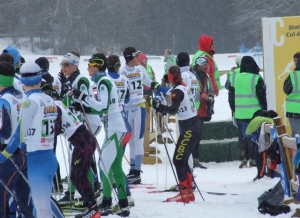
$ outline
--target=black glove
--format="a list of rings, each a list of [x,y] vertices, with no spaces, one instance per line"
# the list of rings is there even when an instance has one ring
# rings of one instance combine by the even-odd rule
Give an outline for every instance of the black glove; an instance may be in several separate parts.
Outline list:
[[[151,82],[151,88],[150,86],[151,90],[155,90],[159,89],[160,85],[158,82]]]
[[[153,99],[150,95],[148,98],[148,102],[149,106],[150,106],[157,110],[157,108],[158,110],[161,104],[160,100]]]
[[[70,91],[71,91],[72,88],[69,82],[62,84],[60,98],[61,100],[63,98],[65,94],[66,94]]]
[[[73,89],[72,92],[71,97],[72,95],[75,99],[84,101],[87,96],[85,93],[77,89]]]
[[[170,83],[168,79],[168,75],[166,73],[163,77],[163,78],[165,82],[166,83]]]
[[[64,75],[62,71],[61,70],[58,74],[58,79],[60,80],[61,84],[63,84],[67,82],[68,80],[65,75]]]

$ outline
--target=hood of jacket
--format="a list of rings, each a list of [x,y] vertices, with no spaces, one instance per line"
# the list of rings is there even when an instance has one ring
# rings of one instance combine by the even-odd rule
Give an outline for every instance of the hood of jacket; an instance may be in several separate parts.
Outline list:
[[[215,53],[215,51],[213,50],[211,50],[211,46],[214,40],[214,38],[210,36],[206,35],[201,35],[203,36],[200,36],[198,43],[199,49],[208,53],[211,55],[214,55]]]
[[[300,70],[300,58],[298,58],[297,61],[295,70]]]
[[[259,74],[260,69],[256,62],[255,61],[251,56],[244,56],[241,61],[241,65],[240,70],[241,73],[246,72],[255,74]]]
[[[147,57],[144,53],[140,53],[142,54],[139,54],[138,58],[139,64],[145,67],[145,64],[141,61],[145,58],[147,58]]]

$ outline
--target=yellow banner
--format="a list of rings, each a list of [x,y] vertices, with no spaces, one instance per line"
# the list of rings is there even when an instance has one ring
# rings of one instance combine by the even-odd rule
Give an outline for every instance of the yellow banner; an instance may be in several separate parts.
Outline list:
[[[264,68],[264,79],[267,85],[267,91],[268,109],[272,109],[276,111],[282,119],[287,126],[289,126],[288,120],[285,116],[285,103],[286,95],[283,91],[283,84],[285,80],[288,76],[291,71],[295,68],[294,58],[293,57],[296,52],[300,52],[300,17],[299,16],[295,17],[286,17],[266,18],[262,18],[263,42]],[[288,132],[291,133],[290,128],[288,128]],[[299,110],[300,113],[300,107]]]

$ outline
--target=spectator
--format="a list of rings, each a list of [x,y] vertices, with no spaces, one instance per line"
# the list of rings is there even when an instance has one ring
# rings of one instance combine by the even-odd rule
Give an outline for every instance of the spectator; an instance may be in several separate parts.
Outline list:
[[[201,122],[202,128],[204,128],[204,127],[203,123],[210,120],[213,113],[214,92],[212,88],[211,81],[209,77],[206,72],[206,71],[208,67],[208,62],[206,58],[204,57],[198,57],[195,62],[195,64],[193,67],[193,71],[194,71],[200,87],[200,107],[197,111],[197,113],[199,117]],[[200,143],[193,151],[193,157],[194,167],[199,167],[205,169],[206,169],[199,161],[199,149]],[[200,140],[202,139],[202,133],[201,131]]]
[[[138,59],[140,65],[144,67],[147,73],[149,78],[151,81],[155,81],[155,74],[152,68],[147,62],[148,58],[147,57],[144,53],[140,53],[142,54],[139,54]],[[151,95],[152,97],[152,92],[150,88],[144,85],[143,84],[144,89],[144,93],[142,94],[147,95]]]
[[[295,67],[297,64],[297,60],[298,60],[300,56],[300,52],[296,52],[293,57],[294,59]],[[294,68],[294,70],[295,70],[295,69]]]
[[[170,67],[175,66],[176,66],[176,59],[171,50],[170,49],[166,49],[164,53],[164,62],[166,62],[164,68],[165,72],[165,76],[168,72]]]
[[[241,60],[243,56],[242,55],[238,55],[235,60],[236,63],[236,67],[232,67],[230,72],[228,73],[227,78],[225,85],[225,88],[228,90],[229,83],[233,84],[235,79],[236,73],[240,73],[240,68]]]
[[[290,72],[288,77],[286,78],[284,82],[283,89],[284,93],[287,95],[286,102],[286,117],[289,118],[290,125],[292,130],[292,136],[295,136],[295,134],[300,134],[300,109],[299,111],[300,105],[300,94],[299,90],[300,86],[299,87],[300,77],[300,58],[298,57],[295,69],[291,72]],[[300,55],[299,51],[298,53],[295,53]],[[294,58],[295,60],[295,55]]]
[[[260,110],[267,110],[267,106],[266,93],[264,81],[259,74],[260,69],[253,58],[250,56],[244,56],[241,61],[240,74],[237,74],[235,80],[233,84],[229,84],[229,104],[231,109],[234,113],[234,115],[237,121],[238,127],[239,136],[238,140],[240,151],[240,157],[241,163],[239,168],[247,167],[248,161],[250,166],[256,166],[256,161],[254,160],[255,156],[256,158],[254,149],[255,145],[249,138],[244,137],[245,133],[244,132],[248,124],[252,118],[254,113]]]
[[[220,77],[217,65],[213,57],[215,53],[215,45],[214,38],[210,36],[206,35],[202,35],[199,39],[198,46],[199,44],[199,50],[194,56],[192,62],[193,67],[195,64],[195,62],[198,57],[203,56],[207,58],[208,62],[208,66],[207,73],[209,76],[211,80],[214,92],[214,93],[217,97],[219,95],[219,91],[221,88]]]

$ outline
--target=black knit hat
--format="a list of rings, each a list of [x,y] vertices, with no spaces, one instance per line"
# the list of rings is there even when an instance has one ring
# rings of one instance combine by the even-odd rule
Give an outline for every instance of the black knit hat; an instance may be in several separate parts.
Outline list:
[[[49,63],[48,59],[44,57],[41,57],[37,59],[36,58],[35,63],[39,65],[43,72],[48,72],[49,70]]]
[[[127,63],[133,59],[133,58],[138,56],[140,52],[141,51],[136,50],[136,48],[132,47],[128,47],[124,49],[123,56],[124,56],[126,63]]]
[[[189,59],[189,54],[186,52],[182,52],[178,53],[176,60],[177,65],[180,67],[189,66],[190,58]]]
[[[107,60],[106,56],[102,53],[95,53],[95,55],[94,53],[90,59],[89,58],[89,62],[90,64],[94,64],[96,65],[94,66],[99,68],[99,71],[105,71],[107,67]]]

